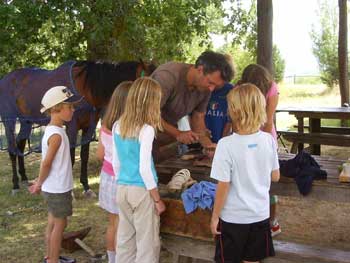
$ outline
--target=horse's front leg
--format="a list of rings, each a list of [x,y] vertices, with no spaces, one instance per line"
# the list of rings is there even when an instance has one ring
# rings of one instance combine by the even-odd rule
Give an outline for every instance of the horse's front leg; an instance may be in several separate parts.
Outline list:
[[[31,133],[32,127],[32,123],[25,121],[20,121],[20,130],[17,136],[17,146],[18,152],[17,156],[18,160],[18,168],[19,173],[21,176],[22,183],[23,183],[27,184],[28,180],[25,169],[24,160],[24,151],[27,139],[29,139]]]
[[[81,160],[81,168],[80,181],[84,188],[84,191],[88,191],[90,188],[88,182],[87,168],[88,164],[89,156],[89,147],[90,143],[86,143],[81,145],[81,150],[80,154]]]
[[[9,156],[11,161],[13,175],[12,177],[12,181],[13,185],[12,194],[14,194],[18,191],[20,187],[19,186],[19,179],[17,175],[17,162],[16,164],[17,155],[15,153],[9,152]]]

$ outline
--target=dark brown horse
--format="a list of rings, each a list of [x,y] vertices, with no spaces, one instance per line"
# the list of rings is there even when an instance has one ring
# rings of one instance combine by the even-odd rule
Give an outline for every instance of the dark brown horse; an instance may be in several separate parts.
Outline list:
[[[84,187],[84,191],[88,191],[89,187],[87,173],[87,166],[89,155],[89,148],[90,142],[93,137],[100,114],[103,109],[107,104],[111,95],[118,84],[123,81],[128,80],[132,81],[141,76],[149,75],[155,68],[153,65],[147,66],[142,62],[133,61],[116,63],[104,63],[88,61],[69,61],[54,70],[47,70],[36,68],[25,68],[13,71],[0,80],[0,116],[5,128],[6,137],[8,142],[8,149],[12,165],[13,173],[13,193],[19,189],[19,180],[17,174],[17,166],[16,159],[18,159],[18,170],[22,181],[26,183],[27,179],[24,164],[24,159],[23,154],[26,142],[30,135],[33,124],[46,125],[50,119],[40,113],[41,103],[41,99],[46,91],[53,86],[61,85],[69,87],[74,93],[82,98],[76,108],[72,121],[66,124],[66,129],[71,145],[71,156],[73,165],[75,158],[75,148],[77,145],[77,139],[78,131],[82,130],[81,141],[81,170],[80,181]],[[16,122],[20,124],[20,129],[16,137]]]

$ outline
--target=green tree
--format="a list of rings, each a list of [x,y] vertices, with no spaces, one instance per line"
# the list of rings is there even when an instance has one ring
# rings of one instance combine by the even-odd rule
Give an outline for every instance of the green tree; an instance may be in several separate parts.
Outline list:
[[[232,32],[238,32],[238,34],[233,34],[230,46],[228,43],[219,50],[229,53],[233,56],[236,69],[236,75],[234,81],[235,82],[239,80],[245,67],[250,64],[257,63],[257,17],[256,2],[255,0],[251,0],[251,4],[245,8],[242,7],[242,2],[232,0],[230,10],[231,15],[229,19],[229,23],[223,28],[223,32],[227,34],[232,34]],[[278,47],[274,45],[273,48],[274,78],[277,83],[283,80],[285,66],[285,62],[280,53]],[[238,21],[243,21],[243,23],[239,25]]]
[[[318,14],[320,21],[320,26],[317,28],[314,24],[310,35],[313,42],[313,52],[318,61],[319,66],[321,75],[321,81],[325,84],[330,88],[332,88],[337,85],[339,80],[338,59],[338,52],[337,48],[338,44],[338,16],[337,7],[328,1],[324,0],[319,2],[319,9]]]

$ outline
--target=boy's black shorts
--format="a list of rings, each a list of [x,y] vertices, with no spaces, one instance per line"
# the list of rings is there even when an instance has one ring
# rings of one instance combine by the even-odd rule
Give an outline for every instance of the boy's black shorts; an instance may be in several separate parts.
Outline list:
[[[220,263],[241,263],[241,261],[259,261],[267,257],[275,255],[270,229],[269,219],[250,224],[242,224],[228,223],[220,219],[219,224],[219,231],[222,234],[216,236],[216,241],[215,262]]]

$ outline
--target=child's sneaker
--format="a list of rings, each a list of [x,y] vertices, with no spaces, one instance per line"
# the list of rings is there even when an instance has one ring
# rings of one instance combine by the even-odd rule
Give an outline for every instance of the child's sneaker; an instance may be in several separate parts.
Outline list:
[[[84,197],[88,199],[95,198],[97,198],[96,192],[95,194],[91,189],[87,189],[89,190],[84,190],[83,193]]]
[[[277,220],[276,221],[275,219],[271,225],[271,236],[273,237],[281,233],[281,229],[279,224]]]
[[[59,256],[59,258],[58,262],[61,263],[74,263],[77,261],[73,258],[69,258],[64,256]],[[49,261],[47,257],[45,257],[43,262],[46,263],[50,262]]]

